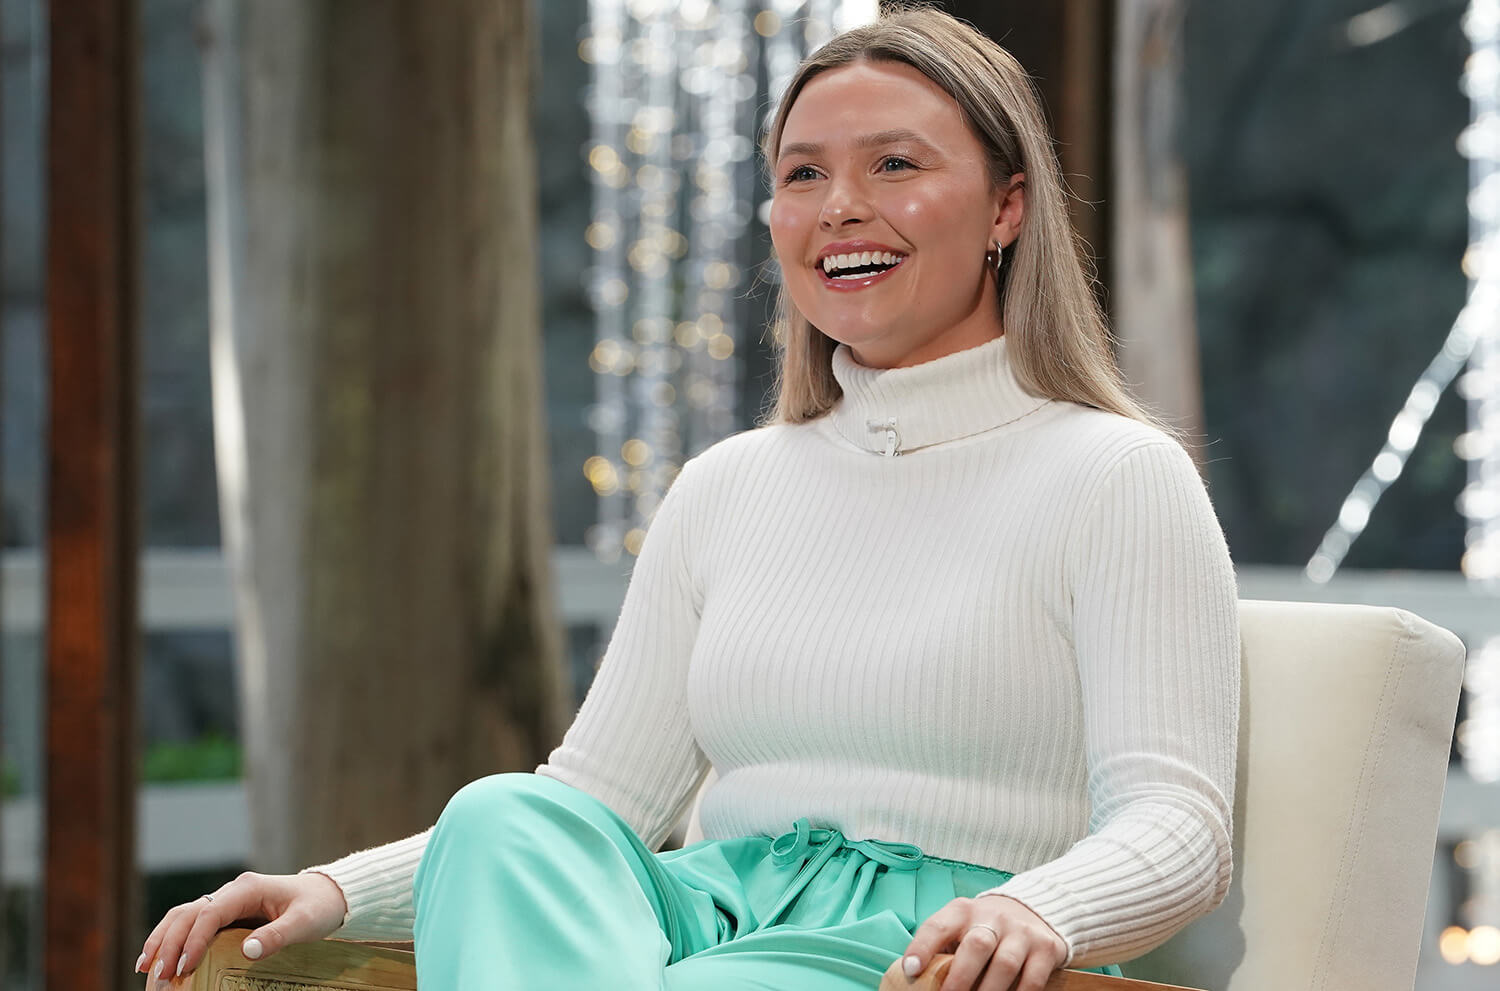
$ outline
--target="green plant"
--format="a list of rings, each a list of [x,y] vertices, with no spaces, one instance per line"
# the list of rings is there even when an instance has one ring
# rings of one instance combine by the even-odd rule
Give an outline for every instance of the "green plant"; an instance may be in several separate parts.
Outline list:
[[[213,734],[188,742],[158,742],[147,747],[143,758],[142,779],[147,783],[236,780],[242,776],[242,750],[239,743],[220,734]]]

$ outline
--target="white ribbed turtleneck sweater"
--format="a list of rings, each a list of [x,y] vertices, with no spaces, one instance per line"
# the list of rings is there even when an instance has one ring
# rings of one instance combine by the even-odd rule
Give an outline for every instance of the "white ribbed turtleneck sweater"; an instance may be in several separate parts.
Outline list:
[[[1116,415],[1027,394],[1012,374],[1003,338],[908,369],[865,369],[841,346],[832,365],[845,397],[829,415],[807,424],[756,429],[727,439],[689,461],[663,501],[640,555],[603,665],[571,729],[540,772],[590,792],[614,809],[654,848],[682,816],[710,764],[721,775],[701,805],[707,838],[784,833],[799,816],[859,837],[917,844],[926,854],[1016,872],[1002,890],[1030,907],[1066,938],[1073,966],[1127,960],[1219,904],[1231,879],[1230,829],[1238,704],[1236,584],[1222,534],[1193,464],[1180,446],[1154,429]],[[422,834],[318,868],[339,883],[350,905],[342,937],[409,938],[412,877],[426,839]]]

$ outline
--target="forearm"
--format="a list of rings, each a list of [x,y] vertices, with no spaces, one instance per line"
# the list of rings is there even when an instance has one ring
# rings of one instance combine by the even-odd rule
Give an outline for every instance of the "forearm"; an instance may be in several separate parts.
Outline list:
[[[1189,923],[1218,906],[1227,891],[1232,870],[1228,809],[1212,810],[1199,800],[1165,794],[1155,799],[1138,802],[1103,829],[1079,842],[1060,858],[1020,874],[994,891],[1019,900],[1054,928],[1069,945],[1069,966],[1090,966],[1130,959],[1154,948]]]

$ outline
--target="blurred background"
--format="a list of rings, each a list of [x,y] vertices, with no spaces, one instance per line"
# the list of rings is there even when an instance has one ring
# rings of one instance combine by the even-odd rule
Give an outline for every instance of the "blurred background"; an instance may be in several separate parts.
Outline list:
[[[756,145],[769,108],[800,58],[839,30],[874,18],[874,0],[369,0],[0,1],[0,791],[0,984],[40,990],[51,958],[44,920],[68,897],[45,840],[70,835],[125,855],[100,953],[130,963],[150,922],[246,869],[287,870],[422,829],[462,781],[543,758],[589,684],[651,514],[682,460],[761,416],[773,381],[765,178]],[[1261,3],[1069,0],[940,4],[1002,41],[1038,77],[1128,373],[1144,398],[1192,433],[1247,597],[1402,605],[1460,634],[1471,652],[1436,849],[1418,988],[1492,988],[1500,977],[1500,314],[1487,264],[1500,214],[1500,6],[1492,0],[1295,0]],[[62,613],[69,594],[101,605]]]

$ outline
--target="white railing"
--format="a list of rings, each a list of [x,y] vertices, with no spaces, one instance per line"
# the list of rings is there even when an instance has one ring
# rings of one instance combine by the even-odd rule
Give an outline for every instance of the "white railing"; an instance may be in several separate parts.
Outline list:
[[[234,609],[226,562],[217,549],[154,549],[145,554],[141,573],[142,627],[146,632],[226,630],[232,626]],[[623,601],[629,563],[609,564],[600,563],[589,549],[578,547],[559,547],[554,550],[553,563],[559,588],[559,610],[564,621],[571,624],[603,623],[611,627]],[[31,634],[39,631],[44,613],[45,570],[38,554],[32,551],[7,551],[0,555],[0,628],[8,633]]]

